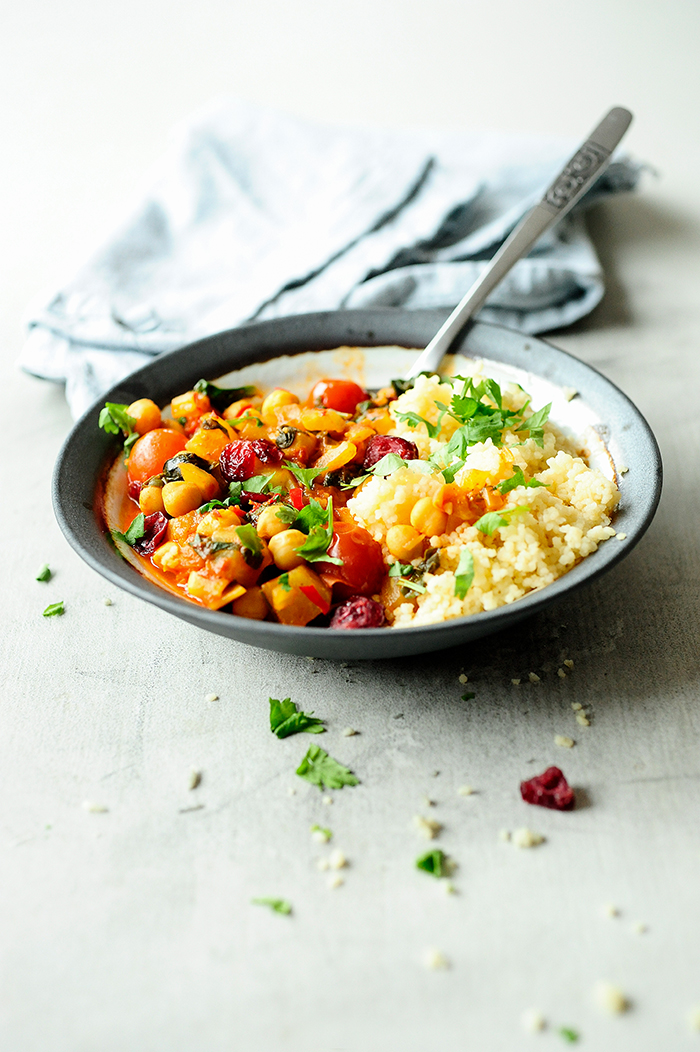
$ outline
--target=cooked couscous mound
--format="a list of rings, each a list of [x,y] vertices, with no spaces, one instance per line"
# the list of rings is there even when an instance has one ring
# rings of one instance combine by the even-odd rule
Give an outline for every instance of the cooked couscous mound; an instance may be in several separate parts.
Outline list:
[[[440,463],[441,452],[460,427],[459,421],[441,411],[453,396],[453,388],[435,377],[420,376],[413,387],[390,404],[390,411],[396,426],[388,433],[412,440],[418,446],[421,460],[411,460],[385,478],[375,475],[366,480],[346,505],[354,517],[383,546],[386,562],[393,566],[382,593],[382,602],[394,628],[434,623],[506,605],[553,582],[615,533],[609,522],[619,499],[618,487],[598,470],[588,466],[567,438],[545,421],[535,434],[504,430],[497,446],[491,437],[468,446],[464,462],[452,477],[426,463],[428,456]],[[433,554],[410,558],[411,516],[421,499],[425,508],[444,513],[434,520],[445,528],[428,539]],[[500,392],[504,410],[523,410],[528,396],[514,384]],[[406,557],[400,556],[402,538],[406,538]]]

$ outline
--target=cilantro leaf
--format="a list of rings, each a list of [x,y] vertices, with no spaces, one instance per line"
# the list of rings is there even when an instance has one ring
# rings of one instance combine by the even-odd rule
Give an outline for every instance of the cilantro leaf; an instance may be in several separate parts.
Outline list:
[[[38,574],[35,579],[40,582],[47,582],[51,579],[52,573],[48,564],[46,562],[41,568]]]
[[[295,522],[299,514],[296,509],[286,504],[281,503],[275,506],[275,516],[282,522],[288,524]]]
[[[514,508],[507,509],[500,513],[495,511],[487,513],[483,516],[474,524],[479,531],[490,536],[498,529],[504,526],[510,525],[510,520],[512,516],[529,511],[529,506],[525,505],[520,505]]]
[[[308,562],[325,561],[338,565],[342,565],[342,560],[327,554],[333,538],[333,501],[330,497],[323,521],[325,525],[313,525],[309,531],[308,539],[302,546],[297,549],[297,554]],[[301,519],[303,514],[311,507],[310,503],[300,514],[297,520]]]
[[[409,564],[403,564],[396,562],[389,567],[388,574],[389,577],[401,577],[412,571],[413,567]]]
[[[309,747],[296,772],[301,777],[322,789],[339,789],[345,786],[356,786],[360,781],[353,775],[349,769],[343,766],[318,745],[314,744]]]
[[[271,474],[261,474],[252,476],[245,481],[245,491],[253,493],[265,493],[268,491]]]
[[[548,485],[535,479],[526,480],[522,469],[518,466],[514,466],[514,471],[513,475],[497,484],[495,488],[503,495],[518,487],[535,488],[542,487]]]
[[[233,502],[231,498],[227,498],[223,501],[217,500],[212,500],[200,506],[197,510],[201,515],[215,509],[224,509],[233,506]]]
[[[98,426],[110,434],[118,434],[121,432],[128,436],[133,432],[136,423],[135,419],[127,413],[128,406],[125,404],[106,402],[99,415]]]
[[[266,906],[275,912],[284,915],[289,915],[292,911],[292,906],[288,901],[283,899],[270,897],[259,897],[251,899],[251,904]]]
[[[474,575],[474,561],[472,552],[466,547],[461,550],[457,569],[455,573],[455,594],[459,599],[463,600],[466,596],[473,581]]]
[[[43,614],[44,617],[49,617],[58,615],[62,615],[65,611],[64,604],[62,600],[49,605],[44,609]]]
[[[508,524],[508,520],[498,512],[493,511],[485,514],[475,523],[475,527],[481,532],[490,536],[499,528]]]
[[[406,460],[398,455],[393,453],[388,453],[379,460],[370,470],[373,475],[385,477],[406,466]]]
[[[323,840],[325,842],[329,842],[332,838],[333,835],[331,830],[316,824],[311,825],[311,834],[317,834],[318,838]]]
[[[213,407],[219,409],[225,409],[234,402],[244,398],[253,396],[256,392],[256,388],[251,385],[228,389],[221,388],[201,378],[194,386],[193,390],[198,393],[207,395]]]
[[[325,732],[322,720],[314,717],[312,713],[303,713],[289,697],[281,701],[270,697],[270,729],[280,739],[301,732],[317,734]]]
[[[571,1028],[565,1027],[561,1027],[558,1032],[561,1037],[566,1041],[570,1043],[576,1043],[579,1039],[579,1033]]]
[[[292,473],[299,484],[311,490],[315,478],[323,473],[323,469],[307,468],[302,468],[290,461],[284,461],[284,466]]]
[[[252,525],[246,524],[247,525],[238,526],[235,531],[240,541],[241,547],[244,553],[248,551],[255,560],[262,555],[262,544],[260,538],[255,529]]]
[[[462,695],[461,696],[461,700],[466,701],[474,699],[476,696],[475,692],[467,692]]]
[[[143,537],[145,532],[145,517],[143,513],[139,513],[132,521],[126,532],[122,533],[116,530],[112,531],[112,534],[128,545],[133,547],[134,543]]]
[[[294,521],[295,527],[308,535],[315,528],[321,526],[325,526],[327,522],[327,511],[315,498],[310,498],[309,504],[305,505],[296,515]]]
[[[284,592],[288,592],[292,589],[289,580],[289,576],[288,571],[279,576],[279,583],[281,587]]]
[[[432,440],[438,437],[441,427],[443,418],[448,409],[443,403],[435,402],[440,409],[436,423],[432,424],[425,418],[414,412],[401,413],[397,412],[395,414],[396,419],[407,423],[409,427],[414,429],[420,425],[424,425],[428,435]]]
[[[449,865],[447,857],[441,849],[432,849],[420,857],[416,861],[416,867],[438,878],[448,875]]]
[[[551,408],[551,402],[522,422],[520,426],[515,430],[519,432],[529,431],[529,436],[541,449],[543,446],[543,425],[548,419]]]

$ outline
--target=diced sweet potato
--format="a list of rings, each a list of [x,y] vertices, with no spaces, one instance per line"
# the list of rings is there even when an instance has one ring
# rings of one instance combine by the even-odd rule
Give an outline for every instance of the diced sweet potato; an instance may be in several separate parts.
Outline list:
[[[262,590],[277,620],[284,624],[303,626],[328,610],[331,599],[331,588],[312,570],[306,565],[302,565],[262,585]],[[321,606],[311,598],[315,594],[321,602]],[[307,588],[306,593],[301,588]]]

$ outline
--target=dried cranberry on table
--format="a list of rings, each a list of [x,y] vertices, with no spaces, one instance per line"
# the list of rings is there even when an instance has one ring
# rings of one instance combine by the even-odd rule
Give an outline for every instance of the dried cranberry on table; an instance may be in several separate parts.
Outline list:
[[[133,549],[142,556],[151,555],[166,539],[169,520],[163,512],[158,511],[145,516],[144,522],[144,535],[133,543]]]
[[[389,454],[395,454],[406,460],[415,460],[419,458],[419,452],[417,446],[412,441],[394,436],[377,435],[370,438],[367,444],[363,463],[363,467],[367,470],[373,467],[385,456]]]
[[[384,611],[381,604],[365,596],[355,596],[342,603],[335,611],[330,622],[330,628],[342,629],[377,628],[382,626],[384,622]]]
[[[550,767],[541,774],[521,783],[520,788],[522,799],[528,803],[559,810],[571,810],[574,805],[574,791],[569,785],[562,771],[556,767]]]

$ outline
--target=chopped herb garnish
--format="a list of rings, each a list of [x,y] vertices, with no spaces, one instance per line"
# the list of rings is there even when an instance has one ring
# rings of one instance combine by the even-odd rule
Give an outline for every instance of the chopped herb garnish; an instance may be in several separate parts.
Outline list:
[[[561,1037],[566,1041],[570,1043],[576,1043],[579,1039],[579,1033],[571,1028],[565,1027],[561,1027],[558,1032]]]
[[[507,509],[502,512],[490,512],[481,517],[474,525],[481,532],[490,536],[499,528],[510,525],[510,520],[512,516],[529,511],[529,506],[525,505],[521,505],[511,509]]]
[[[535,413],[534,413],[519,426],[516,430],[519,432],[529,431],[529,436],[541,449],[543,446],[543,425],[547,421],[551,407],[551,402]]]
[[[297,465],[286,460],[283,465],[292,473],[299,484],[311,489],[315,478],[323,473],[323,469],[307,468],[301,468]]]
[[[201,515],[215,509],[225,509],[235,505],[231,498],[226,498],[224,501],[214,500],[208,502],[200,506],[197,510]]]
[[[292,911],[292,905],[286,900],[278,898],[267,897],[251,898],[251,904],[266,906],[275,912],[284,915],[289,915]]]
[[[349,769],[343,766],[318,745],[312,744],[295,772],[301,777],[322,789],[339,789],[345,786],[356,786],[360,781],[353,775]]]
[[[99,417],[99,427],[111,434],[118,434],[122,432],[126,435],[131,434],[137,421],[127,413],[128,405],[122,404],[107,402],[101,411]]]
[[[412,581],[402,577],[399,577],[398,581],[402,588],[414,591],[415,592],[421,594],[426,592],[426,586],[418,581]]]
[[[388,453],[379,460],[371,469],[371,474],[378,476],[386,477],[399,469],[406,467],[407,461],[398,455],[393,453]]]
[[[234,548],[235,546],[232,542],[226,541],[213,541],[210,536],[198,534],[196,534],[186,542],[191,547],[200,555],[204,558],[221,551]]]
[[[323,525],[315,524],[309,529],[307,541],[297,549],[297,554],[308,562],[325,561],[338,565],[342,565],[342,560],[327,554],[333,538],[333,500],[329,497],[327,510],[323,513]],[[311,501],[309,505],[301,511],[296,521],[297,523],[301,520],[305,523],[311,521],[309,509],[314,505],[320,508],[316,501]],[[313,513],[317,514],[315,508]]]
[[[296,509],[284,503],[281,503],[275,507],[275,515],[282,523],[289,524],[295,522],[299,513]]]
[[[303,713],[289,697],[281,701],[270,697],[270,729],[280,739],[301,732],[319,734],[325,731],[322,720],[314,717],[312,713]]]
[[[416,861],[416,867],[438,878],[448,875],[449,864],[446,854],[440,849],[433,849],[420,857]]]
[[[323,839],[325,842],[329,842],[332,838],[333,835],[331,830],[316,824],[311,825],[311,833],[317,835],[319,839]]]
[[[474,560],[471,551],[466,547],[461,550],[458,565],[455,574],[455,596],[462,600],[465,598],[473,581],[474,575]]]
[[[41,568],[37,576],[36,575],[36,580],[40,582],[47,582],[51,579],[52,573],[48,564],[46,562]]]
[[[113,535],[128,545],[133,547],[134,543],[143,537],[145,532],[145,517],[143,513],[139,513],[133,520],[125,533],[122,533],[116,530],[112,531]]]
[[[127,413],[128,405],[122,404],[107,402],[100,413],[98,423],[100,428],[104,429],[107,433],[116,435],[121,433],[125,435],[124,449],[127,454],[140,436],[135,429],[136,421],[131,415]]]
[[[476,696],[475,692],[466,692],[465,694],[461,695],[461,700],[466,701],[473,700]]]
[[[425,427],[429,437],[435,440],[438,436],[441,428],[443,418],[448,411],[448,407],[441,403],[437,402],[435,403],[440,409],[436,424],[432,424],[426,419],[415,412],[399,413],[395,413],[396,418],[401,421],[407,423],[410,428],[414,429],[422,424]]]
[[[250,385],[229,389],[221,388],[201,378],[194,386],[193,390],[198,393],[207,395],[213,407],[219,409],[225,409],[234,402],[244,398],[253,396],[256,392],[256,388]]]
[[[535,488],[542,487],[548,485],[535,479],[526,480],[522,469],[518,466],[514,466],[514,470],[513,475],[497,484],[495,488],[503,495],[518,487]]]
[[[235,528],[235,532],[239,539],[241,547],[244,553],[248,551],[255,560],[262,555],[262,544],[255,528],[251,525],[243,525]]]
[[[279,582],[280,586],[284,592],[288,592],[292,589],[289,580],[289,576],[288,571],[279,576]]]
[[[64,601],[58,601],[58,602],[48,605],[43,612],[43,616],[46,617],[61,615],[65,612]]]
[[[402,577],[411,572],[414,568],[409,564],[403,564],[396,562],[389,567],[388,574],[389,577]]]

